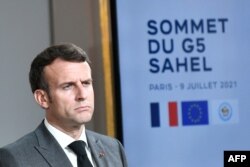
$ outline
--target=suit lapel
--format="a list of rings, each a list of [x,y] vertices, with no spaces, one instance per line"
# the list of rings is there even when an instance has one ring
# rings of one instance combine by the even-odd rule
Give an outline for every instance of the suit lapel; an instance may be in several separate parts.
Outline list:
[[[59,144],[55,139],[50,133],[45,126],[43,122],[42,122],[39,127],[35,130],[35,133],[37,137],[38,142],[38,146],[36,146],[36,148],[40,154],[41,154],[51,167],[72,167],[72,166],[68,158]]]
[[[100,140],[96,138],[95,137],[92,133],[87,130],[86,129],[86,134],[88,142],[91,152],[93,158],[96,164],[96,166],[100,167],[103,166],[107,166],[108,164],[107,160],[105,156],[105,153],[104,148]]]

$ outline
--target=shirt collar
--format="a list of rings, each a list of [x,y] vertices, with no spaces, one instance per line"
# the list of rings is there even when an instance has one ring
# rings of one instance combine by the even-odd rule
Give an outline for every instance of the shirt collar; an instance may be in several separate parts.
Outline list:
[[[49,131],[55,138],[58,142],[62,148],[65,148],[74,141],[75,141],[75,139],[61,131],[56,128],[49,123],[45,117],[44,123],[46,127]],[[86,137],[85,128],[84,128],[80,137],[79,140],[81,140],[85,142],[88,148],[87,138]]]

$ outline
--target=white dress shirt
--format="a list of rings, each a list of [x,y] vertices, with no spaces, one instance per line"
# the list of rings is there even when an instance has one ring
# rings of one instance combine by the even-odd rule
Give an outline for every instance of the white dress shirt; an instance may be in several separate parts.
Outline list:
[[[44,123],[46,127],[49,131],[55,138],[69,159],[73,167],[77,167],[77,155],[67,146],[70,144],[75,141],[75,139],[59,130],[54,127],[48,122],[46,118],[45,117]],[[92,158],[90,150],[88,146],[85,130],[85,128],[84,128],[81,135],[79,139],[80,140],[84,141],[86,143],[86,147],[85,147],[87,154],[88,157],[90,161],[93,166],[94,167],[95,167],[95,165]]]

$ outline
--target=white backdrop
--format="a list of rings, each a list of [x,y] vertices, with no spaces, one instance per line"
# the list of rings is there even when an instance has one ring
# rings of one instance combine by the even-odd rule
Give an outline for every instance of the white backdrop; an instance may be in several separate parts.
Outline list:
[[[153,1],[139,0],[116,1],[119,50],[119,61],[121,81],[121,90],[124,144],[130,167],[148,167],[194,167],[198,166],[209,167],[223,167],[223,150],[250,150],[250,120],[250,103],[248,102],[250,91],[249,86],[250,56],[250,22],[249,1],[219,0],[204,1],[192,0],[187,1],[157,0]]]

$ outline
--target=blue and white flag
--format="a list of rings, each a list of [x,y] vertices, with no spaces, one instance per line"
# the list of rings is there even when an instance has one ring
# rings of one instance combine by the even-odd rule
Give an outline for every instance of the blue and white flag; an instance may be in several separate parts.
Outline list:
[[[238,100],[229,99],[227,100],[212,100],[211,103],[211,108],[210,112],[211,116],[211,123],[214,124],[219,124],[238,123],[239,121],[239,113],[238,104]]]

